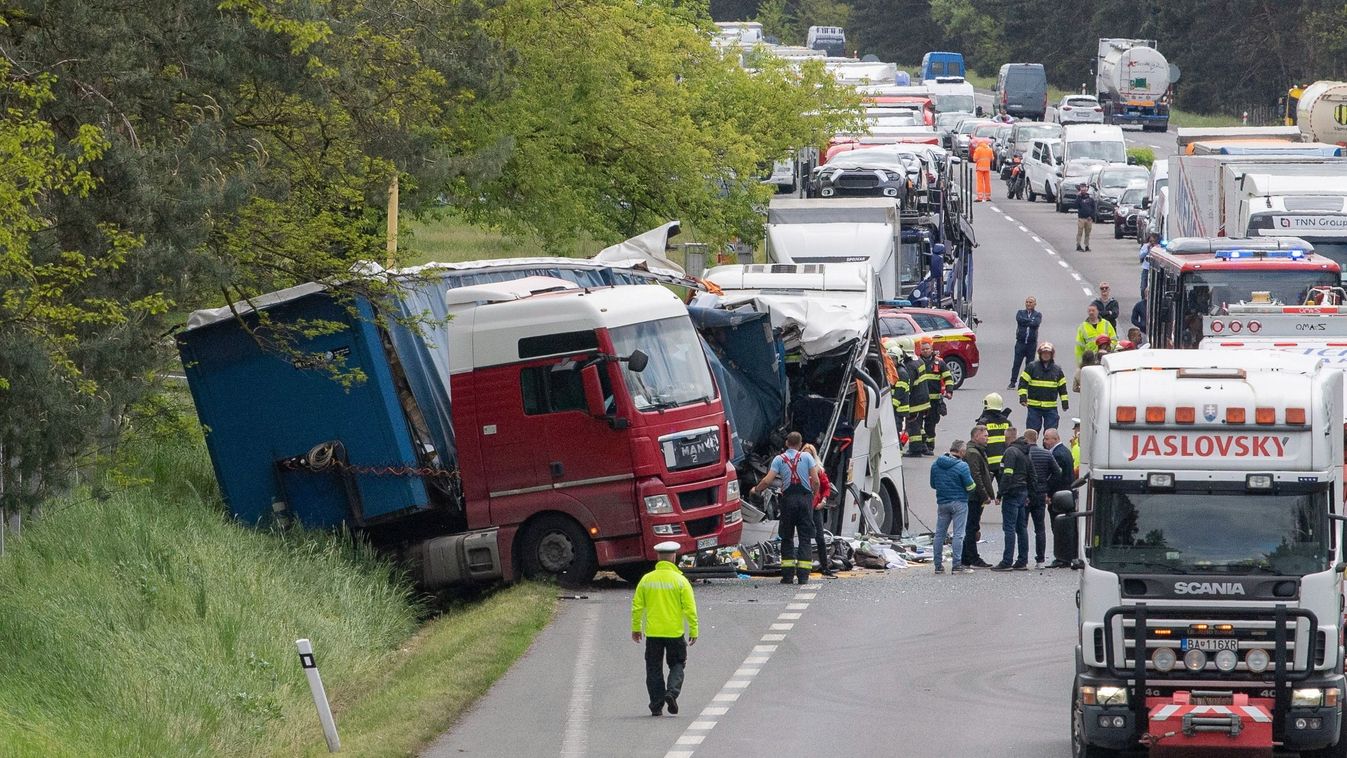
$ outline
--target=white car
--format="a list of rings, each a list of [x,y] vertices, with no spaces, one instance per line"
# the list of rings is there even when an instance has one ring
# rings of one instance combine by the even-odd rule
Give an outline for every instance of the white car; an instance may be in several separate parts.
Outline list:
[[[1054,119],[1059,124],[1089,123],[1104,124],[1103,110],[1096,97],[1089,95],[1067,95],[1062,98],[1053,111]]]

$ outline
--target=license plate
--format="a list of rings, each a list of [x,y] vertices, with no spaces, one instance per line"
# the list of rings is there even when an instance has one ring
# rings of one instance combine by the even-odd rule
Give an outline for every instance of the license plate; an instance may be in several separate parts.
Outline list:
[[[1231,638],[1188,638],[1183,641],[1182,648],[1184,651],[1191,650],[1200,650],[1206,652],[1215,652],[1225,650],[1238,651],[1238,640]]]
[[[697,548],[698,550],[716,547],[718,544],[718,538],[714,536],[711,537],[701,538],[697,540]]]
[[[667,438],[661,440],[666,466],[671,471],[679,470],[712,464],[720,461],[720,430],[713,427],[687,436]]]

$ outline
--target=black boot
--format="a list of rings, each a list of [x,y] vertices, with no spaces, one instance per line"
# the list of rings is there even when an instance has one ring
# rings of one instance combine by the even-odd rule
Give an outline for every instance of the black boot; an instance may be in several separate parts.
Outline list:
[[[797,585],[805,585],[809,583],[810,568],[797,568]]]

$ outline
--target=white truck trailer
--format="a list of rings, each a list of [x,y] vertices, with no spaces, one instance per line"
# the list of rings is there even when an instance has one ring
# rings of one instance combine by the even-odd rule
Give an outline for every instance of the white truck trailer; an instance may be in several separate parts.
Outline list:
[[[1081,565],[1071,727],[1075,756],[1099,756],[1148,747],[1152,756],[1194,749],[1213,755],[1272,755],[1273,746],[1342,755],[1342,597],[1343,377],[1313,358],[1251,352],[1140,350],[1106,356],[1101,366],[1085,368],[1082,379],[1081,467],[1088,484],[1078,507],[1070,492],[1055,493],[1053,507],[1078,523]]]
[[[876,291],[879,299],[889,300],[901,297],[901,284],[919,281],[920,260],[914,250],[911,261],[899,259],[901,224],[898,200],[886,198],[832,198],[814,199],[776,198],[770,202],[766,232],[767,253],[769,261],[786,264],[835,263],[867,263],[877,276]]]

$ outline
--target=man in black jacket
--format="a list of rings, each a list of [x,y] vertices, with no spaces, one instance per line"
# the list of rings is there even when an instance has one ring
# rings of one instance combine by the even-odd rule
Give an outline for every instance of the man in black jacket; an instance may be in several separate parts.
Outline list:
[[[1077,545],[1076,518],[1065,519],[1060,523],[1055,517],[1069,511],[1052,511],[1051,496],[1057,492],[1072,490],[1074,462],[1070,447],[1062,441],[1059,432],[1055,429],[1048,429],[1044,435],[1044,447],[1048,449],[1060,468],[1058,476],[1053,480],[1048,488],[1049,494],[1049,514],[1052,518],[1054,561],[1050,564],[1049,568],[1068,568],[1076,557]]]
[[[1008,389],[1016,389],[1021,365],[1032,360],[1034,347],[1037,343],[1039,330],[1042,320],[1042,313],[1036,310],[1036,297],[1030,296],[1025,299],[1025,308],[1016,312],[1016,330],[1014,348],[1014,360]]]
[[[1089,195],[1088,188],[1084,183],[1078,186],[1077,204],[1076,202],[1078,218],[1076,240],[1076,251],[1090,251],[1089,240],[1097,209],[1095,199]]]
[[[978,568],[987,568],[991,566],[979,554],[976,547],[980,534],[980,527],[984,506],[995,502],[995,486],[993,472],[986,458],[988,431],[985,426],[975,425],[970,434],[970,440],[967,445],[964,460],[968,464],[976,488],[968,494],[968,519],[966,523],[965,538],[962,548],[962,565]]]
[[[1120,313],[1120,305],[1118,300],[1111,295],[1111,285],[1105,281],[1098,284],[1099,296],[1090,303],[1097,307],[1101,318],[1113,325],[1115,332],[1118,331],[1118,320]]]
[[[1049,451],[1038,444],[1038,433],[1030,428],[1024,432],[1024,439],[1028,446],[1028,452],[1033,472],[1033,485],[1026,509],[1029,522],[1033,524],[1034,540],[1035,570],[1044,569],[1047,538],[1045,519],[1051,484],[1060,476],[1060,465]]]
[[[1028,451],[1028,443],[1021,437],[1017,437],[1017,430],[1013,426],[1007,430],[1007,439],[1015,439],[1007,447],[1003,458],[999,484],[1002,514],[1002,526],[1005,542],[1001,562],[992,567],[993,571],[1027,570],[1028,556],[1027,506],[1030,490],[1034,488],[1034,472]],[[1016,560],[1016,547],[1018,543],[1018,560]]]

